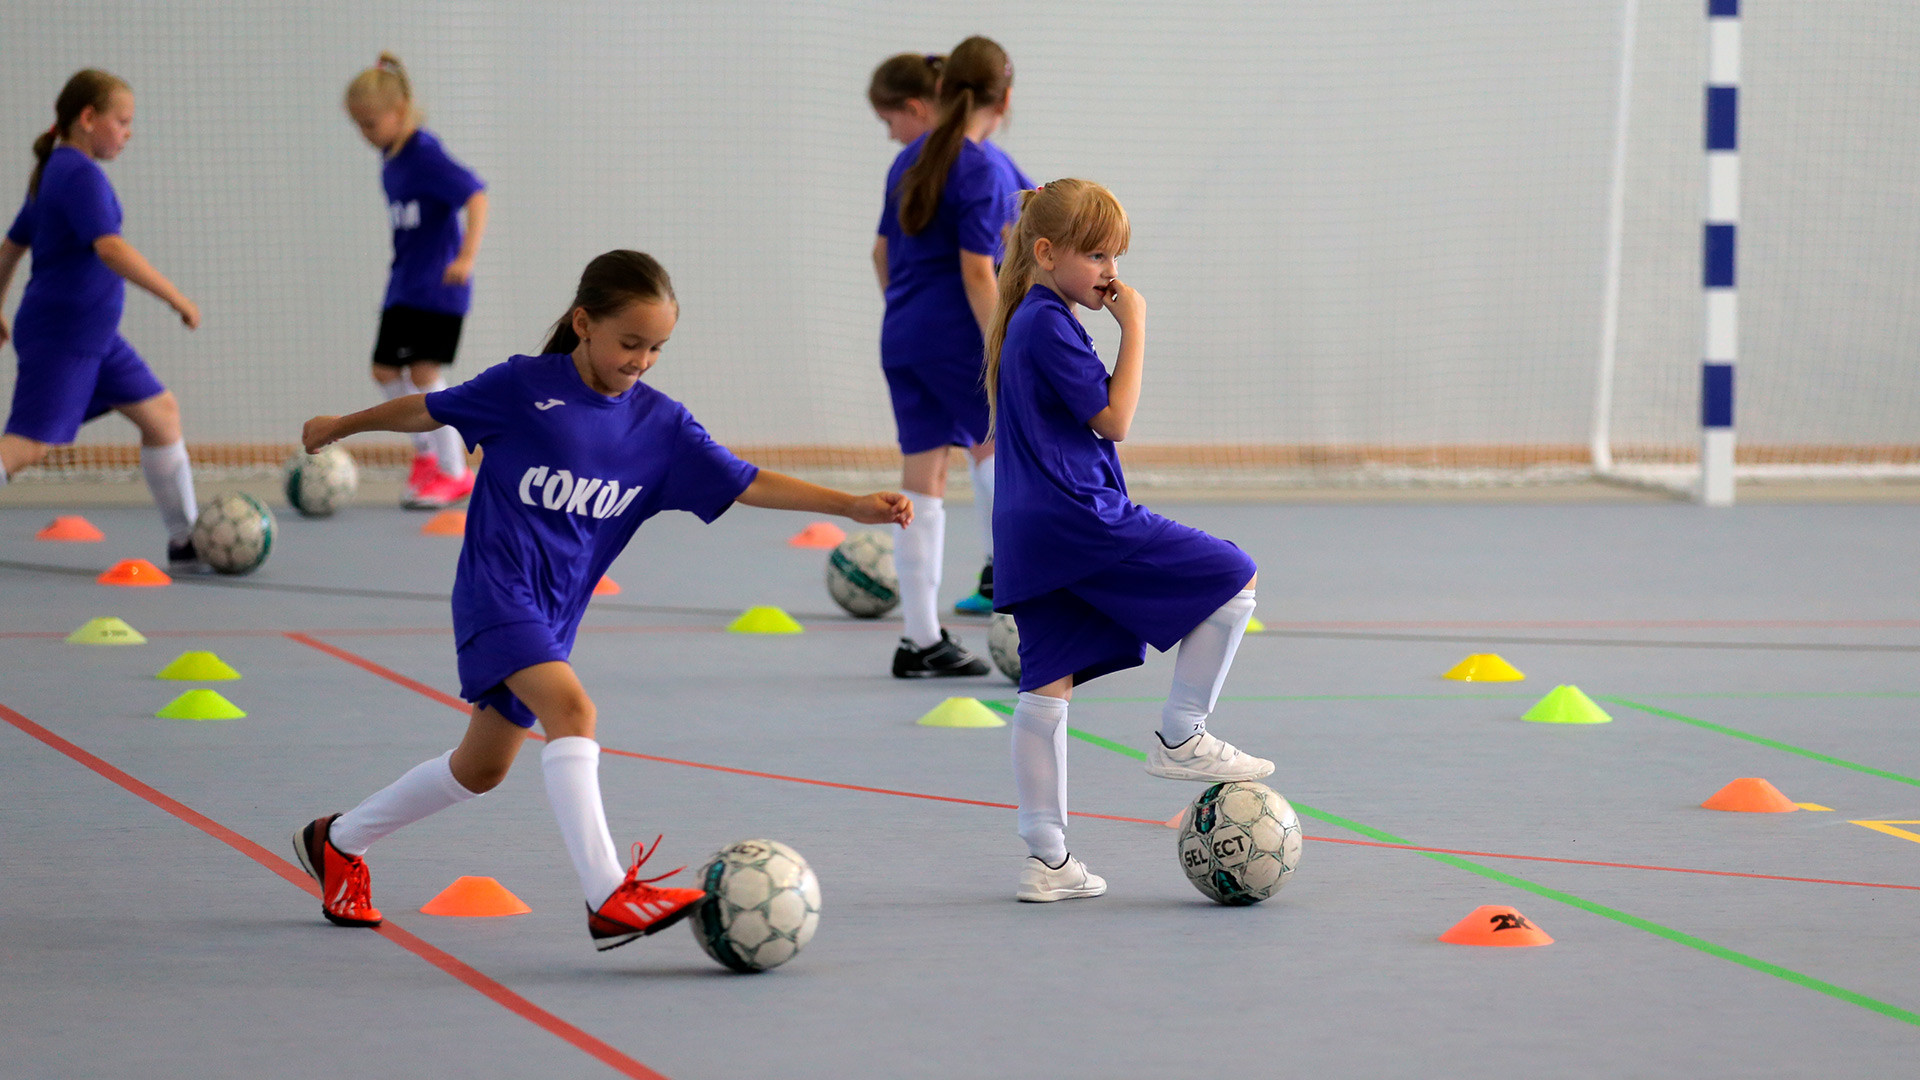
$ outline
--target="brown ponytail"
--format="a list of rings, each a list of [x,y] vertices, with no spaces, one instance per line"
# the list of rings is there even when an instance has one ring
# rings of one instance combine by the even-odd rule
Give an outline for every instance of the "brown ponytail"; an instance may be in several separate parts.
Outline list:
[[[868,90],[869,103],[876,110],[900,110],[913,100],[933,101],[938,91],[939,74],[946,58],[942,56],[902,53],[889,58],[874,70]]]
[[[98,69],[84,69],[71,76],[56,99],[55,107],[56,119],[53,126],[34,140],[32,148],[37,162],[30,176],[29,197],[36,196],[46,163],[58,141],[67,137],[73,125],[88,107],[103,113],[110,105],[113,94],[123,90],[130,91],[130,87],[123,79]]]
[[[1020,194],[1020,216],[1011,229],[998,278],[997,301],[986,339],[984,384],[990,407],[990,436],[997,414],[997,385],[1002,350],[1009,321],[1035,282],[1037,263],[1033,250],[1038,239],[1048,239],[1056,251],[1088,253],[1102,250],[1118,258],[1130,245],[1130,224],[1124,209],[1108,189],[1092,181],[1068,178],[1054,181]]]
[[[649,255],[631,250],[614,250],[595,257],[583,271],[573,301],[568,310],[553,326],[542,353],[571,353],[581,342],[572,325],[575,310],[584,310],[591,319],[605,319],[635,302],[665,302],[677,305],[670,279],[664,267]]]
[[[1004,102],[1012,81],[1012,65],[1005,51],[989,38],[973,36],[960,43],[949,56],[938,78],[938,121],[927,135],[917,160],[910,166],[901,182],[899,218],[905,234],[917,235],[930,225],[937,213],[948,173],[959,154],[968,122],[976,108],[997,106]]]
[[[404,108],[407,113],[409,126],[417,127],[423,120],[422,114],[414,102],[409,79],[403,64],[394,53],[382,51],[374,65],[359,72],[350,82],[345,94],[345,103],[350,107],[356,104],[366,104],[378,109]]]

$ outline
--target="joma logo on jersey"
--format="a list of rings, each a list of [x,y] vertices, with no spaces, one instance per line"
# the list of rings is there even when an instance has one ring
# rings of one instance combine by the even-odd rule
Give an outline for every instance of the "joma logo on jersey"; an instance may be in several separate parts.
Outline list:
[[[642,490],[638,485],[623,490],[617,481],[586,477],[576,478],[566,469],[549,470],[548,466],[534,466],[525,471],[518,487],[518,494],[524,504],[599,519],[614,517],[624,512]]]
[[[389,204],[391,227],[396,230],[419,228],[421,221],[420,203],[416,199],[404,203],[396,202]]]

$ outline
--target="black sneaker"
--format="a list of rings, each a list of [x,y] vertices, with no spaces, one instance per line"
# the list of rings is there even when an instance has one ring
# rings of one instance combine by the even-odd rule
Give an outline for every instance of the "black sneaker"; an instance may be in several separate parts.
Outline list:
[[[191,542],[168,543],[168,570],[171,575],[209,573],[210,567],[202,560]]]
[[[940,642],[925,648],[917,648],[910,640],[903,638],[893,658],[892,673],[896,678],[926,678],[979,676],[988,674],[990,669],[987,663],[967,651],[943,627]]]

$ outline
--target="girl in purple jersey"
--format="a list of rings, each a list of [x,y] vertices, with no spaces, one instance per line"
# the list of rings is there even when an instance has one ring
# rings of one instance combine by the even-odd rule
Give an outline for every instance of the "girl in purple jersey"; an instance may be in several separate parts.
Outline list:
[[[1143,662],[1147,644],[1163,651],[1179,645],[1172,683],[1146,769],[1156,777],[1211,782],[1264,778],[1274,767],[1209,734],[1205,725],[1253,612],[1257,567],[1237,546],[1165,518],[1131,502],[1114,444],[1127,436],[1140,398],[1145,342],[1145,304],[1139,293],[1117,279],[1117,260],[1130,241],[1130,226],[1121,204],[1101,185],[1068,178],[1022,194],[1022,212],[1009,240],[986,352],[986,382],[994,409],[999,498],[993,522],[998,558],[996,608],[1014,615],[1020,635],[1021,690],[1012,723],[1012,755],[1019,800],[1019,832],[1029,845],[1016,896],[1035,903],[1102,895],[1106,883],[1069,854],[1065,844],[1067,711],[1075,685]],[[1121,328],[1118,356],[1110,377],[1074,307],[1109,310]]]
[[[873,71],[868,90],[868,99],[876,115],[887,128],[890,139],[903,145],[911,143],[932,129],[936,113],[939,76],[947,57],[935,54],[901,53],[883,62]]]
[[[901,678],[985,675],[990,669],[940,626],[937,599],[944,553],[944,497],[950,446],[963,447],[968,455],[986,559],[977,592],[955,606],[964,613],[990,614],[994,549],[990,526],[994,486],[986,394],[980,380],[985,328],[994,306],[995,272],[1006,228],[1017,214],[1016,194],[1032,182],[991,139],[1008,115],[1013,69],[1005,50],[985,37],[970,37],[955,48],[939,72],[937,122],[900,152],[890,170],[872,258],[886,302],[880,353],[903,455],[903,488],[915,498],[920,517],[894,537],[904,633],[892,661],[892,673]]]
[[[392,53],[382,53],[376,65],[360,72],[346,89],[345,108],[365,139],[383,155],[382,182],[386,196],[395,252],[372,362],[372,376],[385,399],[446,389],[442,370],[454,361],[465,315],[469,311],[474,264],[486,226],[488,203],[482,180],[447,152],[435,135],[424,128],[403,64]],[[450,429],[414,435],[415,456],[403,504],[416,509],[440,509],[466,496],[474,486],[459,437]],[[464,212],[467,223],[463,233],[458,215]]]
[[[594,586],[643,521],[664,510],[687,510],[710,522],[734,504],[838,514],[866,524],[911,523],[912,502],[890,491],[860,497],[755,468],[716,443],[679,403],[639,381],[658,359],[680,315],[669,278],[656,261],[636,251],[613,251],[593,259],[583,274],[573,303],[539,357],[515,357],[450,390],[403,397],[346,417],[322,416],[308,420],[301,437],[309,452],[358,432],[452,430],[486,451],[473,494],[452,599],[461,695],[474,705],[466,735],[457,748],[421,764],[347,813],[320,817],[296,832],[293,845],[304,866],[322,886],[324,916],[340,926],[377,926],[364,854],[371,844],[408,824],[499,785],[537,720],[548,739],[540,757],[548,796],[585,896],[590,935],[599,950],[610,949],[674,923],[704,895],[699,889],[661,888],[637,876],[651,852],[636,844],[633,865],[622,874],[600,796],[595,708],[569,662],[572,643]]]
[[[198,307],[121,236],[122,209],[99,163],[116,159],[130,138],[135,96],[123,79],[91,68],[72,75],[56,99],[54,125],[32,144],[36,162],[22,207],[0,245],[0,301],[4,298],[21,259],[30,249],[34,266],[12,329],[0,315],[0,345],[12,337],[19,362],[11,411],[0,441],[0,487],[20,470],[44,460],[51,446],[71,444],[84,423],[111,410],[121,413],[139,428],[141,469],[168,531],[168,560],[176,572],[203,569],[190,541],[196,505],[191,468],[182,436],[178,403],[118,331],[127,279],[172,306],[189,331],[200,325]]]

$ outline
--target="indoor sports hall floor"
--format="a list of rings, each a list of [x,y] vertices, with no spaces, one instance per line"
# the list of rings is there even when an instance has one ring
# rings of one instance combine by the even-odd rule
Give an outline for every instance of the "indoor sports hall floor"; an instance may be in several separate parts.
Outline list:
[[[88,509],[106,543],[35,543],[50,509],[0,508],[0,1077],[1175,1077],[1885,1077],[1909,1075],[1920,1049],[1920,777],[1919,505],[1745,505],[1729,510],[1621,499],[1595,504],[1179,504],[1171,512],[1244,545],[1260,562],[1260,633],[1243,645],[1214,729],[1280,764],[1270,784],[1294,800],[1309,836],[1300,871],[1275,899],[1245,910],[1214,907],[1183,880],[1166,820],[1199,790],[1141,771],[1170,659],[1088,685],[1072,707],[1073,849],[1112,884],[1104,899],[1021,906],[1005,730],[929,729],[913,722],[948,694],[1011,699],[1001,678],[905,686],[885,673],[896,628],[839,616],[821,586],[822,553],[785,546],[804,518],[739,508],[708,528],[681,514],[650,523],[612,572],[624,593],[596,601],[574,658],[601,710],[604,794],[621,845],[664,832],[667,867],[747,836],[782,838],[809,857],[823,884],[826,914],[813,944],[787,967],[754,977],[725,973],[680,929],[596,955],[531,752],[500,791],[394,836],[370,856],[382,932],[327,926],[288,849],[295,826],[353,803],[461,733],[446,600],[459,540],[418,535],[423,516],[363,503],[326,522],[281,515],[277,549],[258,575],[145,590],[96,586],[93,574],[121,556],[154,557],[158,527],[146,506]],[[245,675],[217,687],[249,716],[200,724],[152,717],[182,686],[152,676],[184,649],[212,649]],[[1557,941],[1539,949],[1471,948],[1434,939],[1480,904],[1513,904]],[[459,875],[494,876],[534,909],[513,918],[462,921],[417,912]],[[1737,777],[1763,777],[1813,810],[1769,815],[1710,812],[1698,804]],[[1578,684],[1615,717],[1607,725],[1557,728],[1518,718],[1555,684]],[[1520,684],[1461,684],[1438,675],[1473,652],[1499,652],[1527,674]],[[808,626],[798,637],[729,635],[731,616],[756,603],[783,606]],[[151,639],[141,647],[70,646],[63,635],[98,615],[119,615]],[[953,509],[947,580],[964,581],[976,558],[969,508]],[[953,620],[970,644],[984,645],[983,624]]]

